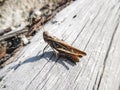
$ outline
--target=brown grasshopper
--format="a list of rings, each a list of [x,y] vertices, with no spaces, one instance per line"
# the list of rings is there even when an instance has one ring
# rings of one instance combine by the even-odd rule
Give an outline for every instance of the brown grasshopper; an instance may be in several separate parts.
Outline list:
[[[59,55],[63,56],[73,61],[74,62],[79,62],[79,58],[80,58],[86,55],[86,53],[75,48],[68,44],[62,40],[61,40],[54,36],[48,35],[50,34],[46,31],[44,31],[43,34],[44,41],[48,43],[49,47],[50,45],[51,47],[55,52],[56,54],[59,53]]]

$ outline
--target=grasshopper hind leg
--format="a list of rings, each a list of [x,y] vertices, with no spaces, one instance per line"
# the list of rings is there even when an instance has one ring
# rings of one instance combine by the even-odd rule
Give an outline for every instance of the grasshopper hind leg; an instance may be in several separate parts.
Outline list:
[[[52,48],[54,52],[56,58],[57,57],[59,56],[59,55],[57,51],[53,48]]]
[[[54,48],[52,48],[54,52],[55,57],[57,58],[56,61],[57,62],[60,57],[59,51],[58,53]]]
[[[68,60],[76,65],[76,62],[74,61],[72,60],[74,59],[70,59]]]

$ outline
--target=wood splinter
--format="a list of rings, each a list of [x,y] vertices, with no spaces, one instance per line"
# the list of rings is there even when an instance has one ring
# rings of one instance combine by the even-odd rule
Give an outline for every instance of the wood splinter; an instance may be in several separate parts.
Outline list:
[[[5,58],[6,52],[6,48],[4,46],[0,45],[0,58],[1,60],[4,56]]]
[[[62,40],[61,40],[54,36],[52,36],[46,31],[44,31],[43,34],[44,41],[48,43],[49,47],[50,45],[51,47],[55,52],[56,54],[56,52],[60,55],[65,57],[73,61],[74,62],[79,62],[79,58],[80,58],[87,55],[86,53],[73,47]]]

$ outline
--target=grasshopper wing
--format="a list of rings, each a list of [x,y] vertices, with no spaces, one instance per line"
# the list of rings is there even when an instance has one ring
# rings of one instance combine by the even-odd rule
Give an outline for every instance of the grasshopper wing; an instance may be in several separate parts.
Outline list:
[[[79,62],[79,57],[83,57],[82,56],[81,54],[77,54],[63,49],[61,48],[57,48],[57,50],[61,56],[63,56],[67,58],[71,59],[76,62]]]
[[[58,41],[58,40],[56,41],[60,43],[58,44],[63,46],[61,47],[64,47],[65,50],[69,50],[71,52],[79,54],[83,56],[84,56],[88,55],[83,51],[77,49],[63,41]]]

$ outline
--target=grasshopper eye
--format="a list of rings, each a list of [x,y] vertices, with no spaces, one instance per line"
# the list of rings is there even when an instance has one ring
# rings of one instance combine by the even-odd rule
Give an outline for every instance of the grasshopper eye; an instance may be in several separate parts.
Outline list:
[[[44,30],[43,35],[47,35],[48,37],[49,34],[46,30],[45,32]]]

